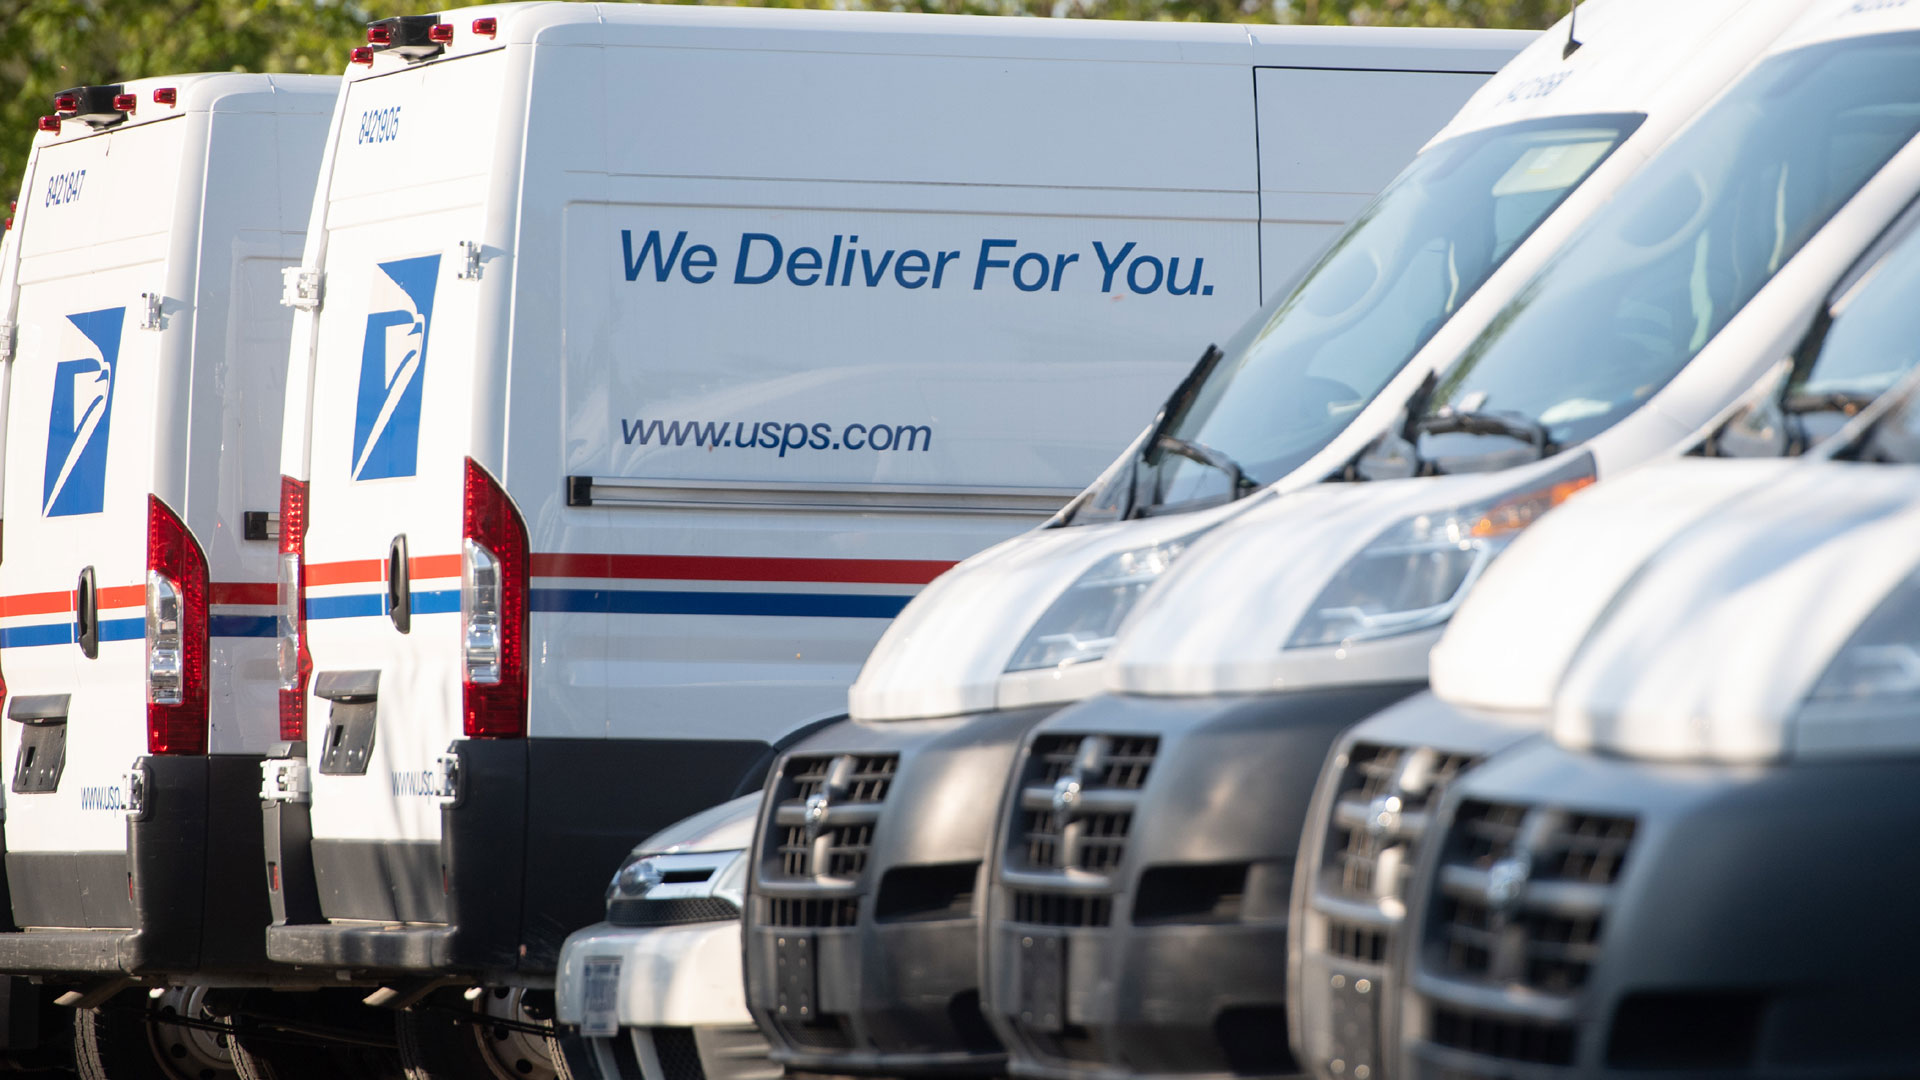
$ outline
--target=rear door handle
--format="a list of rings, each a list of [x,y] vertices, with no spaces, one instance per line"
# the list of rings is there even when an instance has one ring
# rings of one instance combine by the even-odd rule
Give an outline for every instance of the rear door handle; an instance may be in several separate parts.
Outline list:
[[[392,623],[400,633],[407,634],[410,630],[411,598],[408,546],[405,534],[393,538],[389,547],[387,574],[387,605]]]
[[[94,567],[88,566],[81,571],[76,589],[75,606],[75,638],[84,655],[90,659],[98,658],[99,634],[97,603],[97,591]]]

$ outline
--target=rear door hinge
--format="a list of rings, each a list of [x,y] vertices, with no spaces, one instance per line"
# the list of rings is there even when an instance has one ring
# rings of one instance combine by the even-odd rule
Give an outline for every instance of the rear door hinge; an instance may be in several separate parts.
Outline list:
[[[138,327],[143,330],[158,331],[164,328],[163,308],[164,298],[160,293],[141,293],[143,315]]]
[[[15,327],[13,323],[8,321],[0,321],[0,363],[9,362],[13,359]]]
[[[309,311],[317,310],[321,306],[322,294],[322,272],[319,268],[299,267],[287,267],[282,269],[283,285],[282,305]]]
[[[458,246],[461,268],[455,276],[460,280],[478,281],[482,276],[482,259],[483,245],[468,241],[461,241]]]

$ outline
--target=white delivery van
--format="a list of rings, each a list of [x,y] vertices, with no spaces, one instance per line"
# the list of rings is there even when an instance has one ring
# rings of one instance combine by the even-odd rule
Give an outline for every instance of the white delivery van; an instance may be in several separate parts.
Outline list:
[[[1051,514],[1105,464],[1207,339],[1240,319],[1441,122],[1516,45],[1515,35],[1283,30],[1256,41],[1245,28],[531,3],[377,22],[349,72],[321,176],[303,266],[289,284],[296,320],[284,453],[282,653],[284,750],[266,776],[273,959],[382,986],[381,999],[402,1005],[446,977],[501,989],[447,1007],[510,1024],[544,1021],[561,940],[598,916],[605,877],[640,836],[757,785],[774,745],[843,710],[846,684],[889,618],[950,563]],[[401,1041],[417,1071],[550,1068],[441,1009],[438,997],[405,1014]],[[1310,100],[1368,133],[1290,122],[1289,104]]]
[[[258,763],[275,739],[272,623],[280,414],[291,312],[279,303],[282,269],[297,264],[337,77],[218,74],[159,78],[65,90],[39,126],[0,272],[0,356],[5,356],[5,559],[0,565],[0,661],[9,691],[0,741],[8,773],[4,835],[8,909],[0,943],[0,972],[29,977],[86,1005],[76,1028],[83,1076],[105,1068],[231,1070],[214,1034],[149,1021],[166,1011],[199,1012],[200,993],[177,987],[180,980],[258,978],[267,971],[262,938],[269,912],[259,889]],[[31,994],[13,993],[8,1012],[34,1004]],[[137,981],[131,1000],[102,998]]]
[[[1513,536],[1584,487],[1685,442],[1770,370],[1779,353],[1753,344],[1794,341],[1834,280],[1906,205],[1920,181],[1920,80],[1910,73],[1916,41],[1890,12],[1819,3],[1629,181],[1407,409],[1407,420],[1355,465],[1355,480],[1275,499],[1212,531],[1147,593],[1108,659],[1108,694],[1054,714],[1034,730],[1009,788],[989,905],[987,1015],[1015,1045],[1021,1071],[1054,1077],[1113,1067],[1132,1046],[1176,1044],[1226,1027],[1259,1046],[1286,1016],[1283,957],[1296,852],[1318,770],[1339,731],[1422,686],[1427,652],[1461,597]],[[1091,748],[1129,747],[1125,784],[1103,782]],[[1028,1009],[1023,994],[1053,1002],[1056,986],[1067,1012]],[[1071,798],[1051,802],[1054,783],[1078,785]],[[1300,1063],[1333,1075],[1333,1060]],[[1120,837],[1089,846],[1074,836]]]
[[[1199,533],[1255,501],[1227,502],[1228,495],[1263,483],[1284,491],[1334,474],[1389,421],[1439,358],[1456,354],[1566,236],[1795,14],[1798,3],[1671,5],[1626,2],[1582,6],[1577,37],[1563,22],[1494,77],[1292,292],[1279,297],[1235,337],[1215,364],[1177,394],[1153,428],[1053,527],[1012,540],[949,573],[907,608],[870,657],[850,696],[852,718],[795,747],[770,781],[748,914],[748,1001],[789,1066],[818,1070],[1002,1069],[1006,1050],[979,1012],[981,878],[998,811],[992,800],[955,795],[999,791],[1023,735],[1059,707],[1100,687],[1103,654],[1131,605]],[[1214,1028],[1210,1017],[1195,1038],[1136,1046],[1134,1059],[1184,1071],[1279,1068],[1235,1033]],[[782,982],[798,951],[811,954],[820,994],[799,1017],[791,1004],[809,986]],[[862,779],[891,769],[885,793]],[[817,796],[828,804],[818,820],[806,808]]]
[[[1869,462],[1920,462],[1913,438],[1920,352],[1911,345],[1920,317],[1910,299],[1920,287],[1920,205],[1915,205],[1835,284],[1798,345],[1755,340],[1755,351],[1787,356],[1783,378],[1764,380],[1765,397],[1741,404],[1682,459],[1645,465],[1555,513],[1530,530],[1477,582],[1430,656],[1431,691],[1415,695],[1345,732],[1329,755],[1302,835],[1294,899],[1289,992],[1296,1042],[1311,1061],[1374,1064],[1392,1048],[1377,1032],[1391,1030],[1402,974],[1393,963],[1405,911],[1407,884],[1445,787],[1466,770],[1546,731],[1559,682],[1596,625],[1675,537],[1754,510],[1769,522],[1780,506],[1802,506],[1798,520],[1781,534],[1787,548],[1751,543],[1742,558],[1751,562],[1797,551],[1902,499],[1899,481],[1886,480],[1893,503],[1828,512],[1822,494],[1838,477],[1843,500],[1858,499],[1857,469],[1801,467],[1781,454]],[[1352,993],[1359,979],[1369,982],[1372,1006]]]
[[[1694,1076],[1913,1076],[1917,1060],[1908,1002],[1920,991],[1920,937],[1910,920],[1887,916],[1886,899],[1920,886],[1920,864],[1899,837],[1916,825],[1913,646],[1919,622],[1912,537],[1920,523],[1920,469],[1820,462],[1701,521],[1654,557],[1596,622],[1556,696],[1551,732],[1493,757],[1455,782],[1433,811],[1433,838],[1411,876],[1400,1030],[1388,1032],[1412,1076],[1440,1069],[1495,1071],[1523,1061],[1540,1074],[1616,1077],[1662,1070]]]

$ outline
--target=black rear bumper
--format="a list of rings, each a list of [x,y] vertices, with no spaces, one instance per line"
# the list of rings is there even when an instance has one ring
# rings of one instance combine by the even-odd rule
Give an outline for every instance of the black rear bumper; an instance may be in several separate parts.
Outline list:
[[[993,871],[988,934],[986,1013],[1009,1047],[1014,1075],[1059,1078],[1280,1076],[1296,1072],[1288,1044],[1285,997],[1288,916],[1295,855],[1313,787],[1331,744],[1342,730],[1418,688],[1409,683],[1239,697],[1185,698],[1100,697],[1059,712],[1030,735],[1008,791]]]
[[[560,739],[458,740],[451,751],[459,760],[459,797],[442,805],[438,843],[314,841],[306,804],[275,801],[255,810],[264,816],[272,923],[265,935],[267,955],[276,962],[368,980],[459,974],[505,983],[550,981],[566,935],[603,917],[606,882],[636,842],[670,824],[735,796],[743,785],[754,785],[772,755],[768,744],[750,741]]]
[[[270,913],[259,887],[262,838],[256,827],[261,758],[253,756],[149,756],[140,761],[147,779],[144,811],[128,815],[126,851],[73,853],[7,852],[6,877],[11,924],[0,936],[0,972],[60,978],[257,975],[269,969],[262,938]]]
[[[773,1059],[793,1069],[825,1073],[995,1075],[1004,1067],[1004,1052],[980,1012],[981,890],[1001,791],[1020,740],[1053,706],[933,720],[836,724],[800,744],[775,766],[758,828],[745,937],[748,1006],[772,1045]],[[828,806],[804,866],[785,860],[793,851],[780,819],[802,806],[796,776],[834,762],[868,762],[871,775],[888,775],[884,792],[860,784],[827,786]],[[860,817],[858,825],[837,825],[836,811]]]

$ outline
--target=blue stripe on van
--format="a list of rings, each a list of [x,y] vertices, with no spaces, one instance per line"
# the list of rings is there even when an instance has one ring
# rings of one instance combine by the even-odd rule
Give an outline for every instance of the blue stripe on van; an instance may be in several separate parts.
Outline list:
[[[0,648],[71,644],[75,642],[74,625],[69,622],[63,623],[0,628]],[[145,623],[143,617],[103,620],[99,625],[99,641],[111,641],[138,640],[144,637]]]
[[[585,589],[533,589],[529,598],[533,611],[626,614],[648,614],[864,618],[891,619],[912,599],[906,596],[841,594],[761,593]]]
[[[307,601],[307,616],[309,620],[380,616],[387,615],[386,597],[384,593],[321,597],[309,597]],[[460,593],[458,589],[411,592],[413,614],[440,614],[460,611]]]

